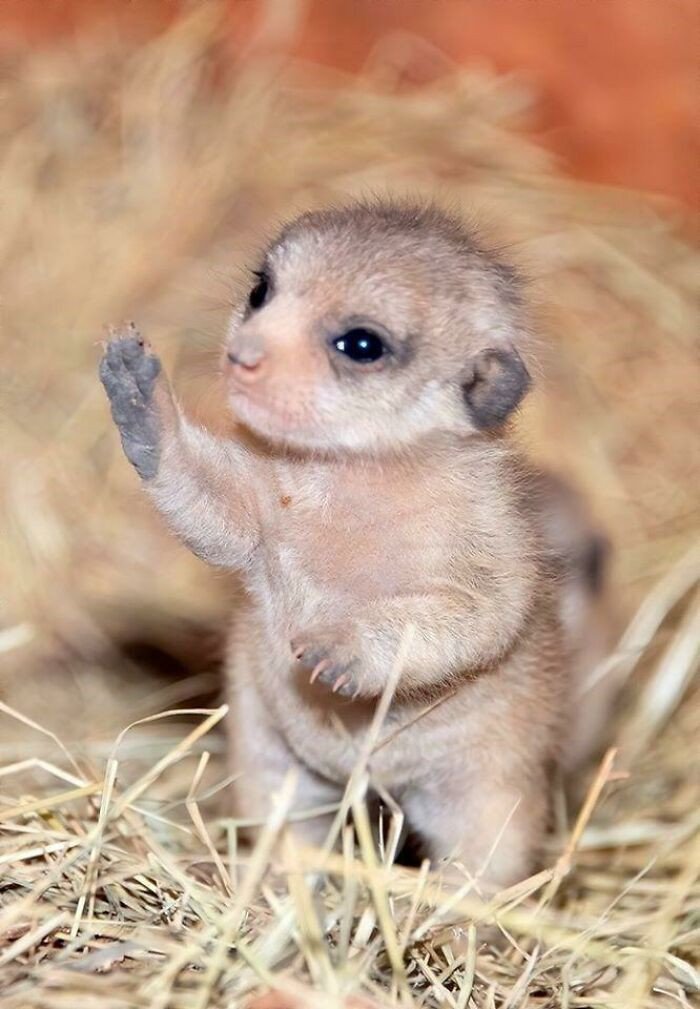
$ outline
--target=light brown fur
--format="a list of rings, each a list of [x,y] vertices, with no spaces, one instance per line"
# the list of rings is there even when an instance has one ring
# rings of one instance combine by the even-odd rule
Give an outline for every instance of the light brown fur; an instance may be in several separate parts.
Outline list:
[[[299,768],[298,810],[338,801],[408,623],[415,628],[414,639],[384,731],[393,738],[371,758],[372,779],[395,795],[432,858],[454,857],[495,885],[511,883],[528,872],[547,818],[547,768],[559,757],[588,597],[581,593],[576,634],[567,626],[561,592],[580,576],[565,547],[546,543],[546,509],[531,492],[540,480],[509,446],[503,424],[527,389],[527,332],[517,278],[458,223],[430,208],[359,204],[343,210],[306,215],[285,230],[260,265],[270,284],[261,303],[236,312],[228,335],[224,372],[232,408],[254,437],[250,444],[216,438],[186,421],[146,348],[134,332],[110,344],[101,371],[126,450],[169,526],[205,561],[241,571],[247,592],[231,632],[228,666],[232,710],[230,732],[238,815],[264,818],[270,795],[292,764]],[[387,341],[389,353],[360,364],[339,351],[332,340],[363,326]],[[309,840],[321,841],[329,823],[318,817],[298,827]],[[448,697],[416,721],[431,702]]]

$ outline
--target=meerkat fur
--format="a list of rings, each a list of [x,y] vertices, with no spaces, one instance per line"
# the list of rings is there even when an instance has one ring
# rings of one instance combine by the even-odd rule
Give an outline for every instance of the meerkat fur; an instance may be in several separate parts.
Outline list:
[[[246,597],[233,615],[227,657],[235,813],[264,820],[270,797],[292,765],[298,769],[298,811],[339,801],[408,624],[414,637],[384,726],[390,740],[371,757],[371,777],[395,797],[431,859],[455,859],[490,885],[507,886],[529,873],[547,821],[549,769],[564,757],[572,717],[578,657],[592,589],[581,590],[569,606],[580,575],[566,536],[548,543],[549,511],[559,508],[542,477],[520,457],[508,438],[509,422],[529,388],[527,315],[517,273],[482,247],[469,228],[433,207],[378,201],[305,214],[285,228],[260,259],[248,301],[235,311],[227,334],[222,371],[231,410],[249,432],[245,442],[215,436],[191,423],[177,404],[158,360],[134,328],[116,333],[106,348],[100,371],[124,447],[149,496],[173,532],[205,562],[240,572]],[[330,820],[318,817],[298,822],[297,830],[311,843],[323,842]],[[575,634],[566,607],[577,609]]]

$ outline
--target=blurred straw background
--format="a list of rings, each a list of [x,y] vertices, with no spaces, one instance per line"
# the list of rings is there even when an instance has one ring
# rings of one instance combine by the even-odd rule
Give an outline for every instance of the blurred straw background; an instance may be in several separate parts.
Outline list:
[[[135,47],[103,31],[29,51],[3,51],[0,181],[0,458],[0,996],[5,1007],[255,1006],[260,1009],[330,1006],[688,1006],[698,989],[700,710],[696,673],[700,644],[697,257],[690,218],[672,201],[573,180],[522,131],[532,113],[530,93],[513,78],[458,67],[419,88],[405,87],[404,69],[426,45],[405,33],[379,42],[359,77],[285,58],[296,7],[270,4],[263,22],[232,52],[225,6],[200,2]],[[529,274],[543,345],[538,388],[524,410],[518,435],[530,453],[584,488],[615,546],[611,596],[622,637],[608,667],[624,688],[612,739],[620,748],[578,785],[581,798],[567,809],[561,794],[543,873],[483,909],[466,887],[458,907],[465,921],[499,925],[501,941],[471,924],[459,949],[443,925],[455,911],[435,874],[394,866],[392,815],[379,857],[365,843],[361,766],[349,795],[358,841],[345,832],[343,855],[321,865],[289,850],[281,860],[269,854],[291,798],[286,792],[254,853],[238,849],[236,823],[225,818],[222,720],[216,671],[221,628],[236,587],[205,568],[164,533],[122,457],[95,371],[106,323],[134,317],[162,354],[190,411],[212,425],[223,424],[213,376],[227,312],[264,237],[294,211],[372,190],[434,195],[480,218]],[[176,714],[136,725],[115,745],[123,726],[176,708]]]

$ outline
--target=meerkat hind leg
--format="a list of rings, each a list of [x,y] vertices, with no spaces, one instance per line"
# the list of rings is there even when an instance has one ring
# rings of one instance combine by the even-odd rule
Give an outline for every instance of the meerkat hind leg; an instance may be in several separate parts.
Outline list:
[[[260,825],[264,824],[271,811],[271,797],[279,792],[288,773],[293,769],[296,777],[296,787],[288,823],[295,838],[302,844],[319,847],[325,843],[335,816],[333,811],[306,816],[302,814],[333,805],[340,802],[343,792],[341,787],[317,774],[298,760],[270,725],[261,719],[257,724],[244,721],[239,722],[231,760],[236,779],[233,784],[234,813],[237,818],[256,821]],[[250,738],[248,728],[253,730],[254,738]]]
[[[529,876],[544,826],[546,814],[545,790],[531,782],[507,784],[495,781],[485,775],[479,779],[471,773],[467,780],[457,778],[441,786],[416,788],[402,798],[402,806],[412,829],[421,837],[426,854],[435,863],[447,859],[458,864],[448,874],[458,886],[466,880],[456,867],[461,864],[468,874],[474,878],[480,892],[487,894],[510,886]]]

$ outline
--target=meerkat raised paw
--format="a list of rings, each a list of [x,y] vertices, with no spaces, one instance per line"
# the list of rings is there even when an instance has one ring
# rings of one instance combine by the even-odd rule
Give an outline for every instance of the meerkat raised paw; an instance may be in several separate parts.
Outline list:
[[[150,352],[133,323],[121,329],[110,330],[110,339],[100,366],[100,376],[110,401],[112,416],[119,429],[125,454],[143,480],[153,479],[157,471],[160,450],[161,422],[153,391],[162,369],[159,359]]]

